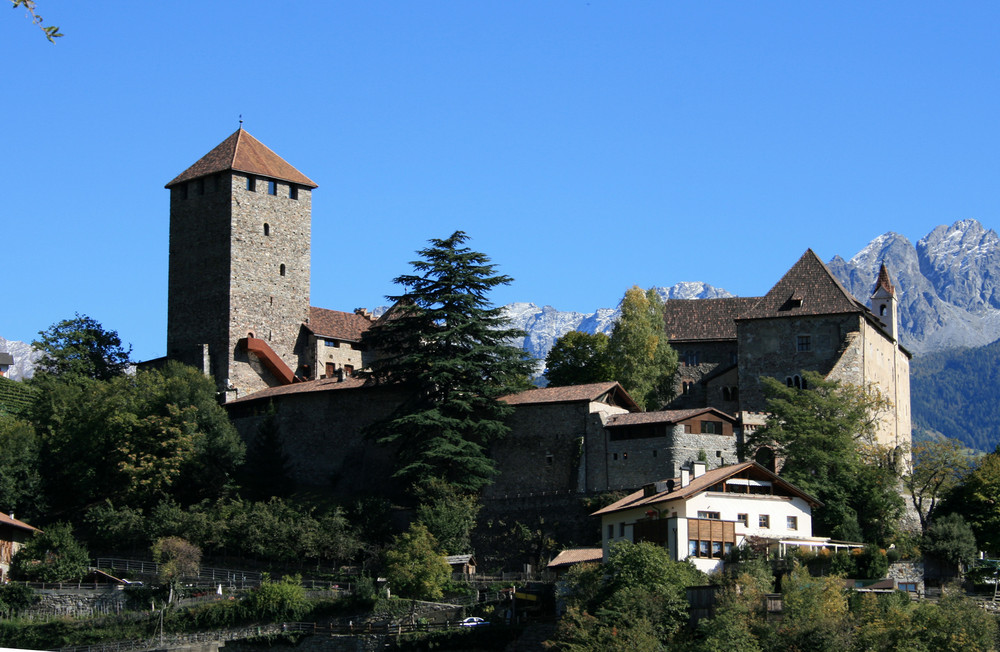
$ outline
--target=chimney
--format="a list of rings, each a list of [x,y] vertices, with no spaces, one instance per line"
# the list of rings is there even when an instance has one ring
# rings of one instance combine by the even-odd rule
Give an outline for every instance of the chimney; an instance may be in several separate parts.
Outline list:
[[[690,471],[687,465],[681,467],[680,473],[681,483],[681,488],[686,487],[690,482]]]
[[[702,476],[706,471],[707,467],[707,463],[702,461],[696,461],[692,463],[693,473],[693,477],[696,478]]]

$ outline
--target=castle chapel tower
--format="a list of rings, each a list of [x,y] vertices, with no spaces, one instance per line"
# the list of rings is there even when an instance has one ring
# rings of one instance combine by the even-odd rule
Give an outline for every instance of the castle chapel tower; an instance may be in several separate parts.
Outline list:
[[[170,219],[167,356],[195,366],[212,375],[228,400],[272,386],[290,383],[306,357],[300,334],[309,317],[310,277],[311,192],[316,184],[241,128],[165,186],[170,190]]]

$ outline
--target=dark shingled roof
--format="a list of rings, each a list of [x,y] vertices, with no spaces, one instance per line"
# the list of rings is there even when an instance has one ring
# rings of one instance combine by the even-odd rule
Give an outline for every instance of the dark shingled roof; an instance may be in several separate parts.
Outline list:
[[[671,342],[690,340],[698,341],[711,340],[737,340],[737,333],[735,321],[757,301],[759,297],[734,297],[710,299],[673,299],[665,301],[665,325],[667,334]]]
[[[310,307],[310,319],[307,327],[317,336],[355,342],[360,341],[363,333],[371,327],[372,321],[363,315],[314,307]]]
[[[841,284],[812,250],[808,249],[799,260],[772,288],[764,297],[760,298],[750,310],[740,316],[740,319],[763,319],[776,317],[807,316],[866,312],[867,308],[856,300]]]
[[[538,388],[502,397],[498,400],[513,405],[556,403],[587,401],[597,401],[606,398],[609,404],[616,405],[631,410],[636,410],[640,409],[618,382],[605,382],[571,386]]]
[[[195,178],[230,170],[243,172],[286,181],[310,188],[318,187],[315,183],[247,132],[241,128],[230,136],[165,186],[167,188]]]
[[[606,423],[606,427],[627,426],[652,423],[676,423],[701,414],[708,413],[724,418],[732,422],[736,421],[735,417],[715,408],[706,407],[681,410],[667,410],[651,412],[642,412],[612,415]]]
[[[760,479],[766,479],[809,502],[812,506],[823,505],[820,501],[779,477],[764,467],[755,462],[745,462],[738,464],[720,467],[707,471],[697,478],[691,477],[688,485],[681,488],[681,478],[674,478],[674,491],[665,490],[646,497],[645,491],[641,489],[591,514],[593,516],[607,514],[652,504],[688,498],[707,490],[713,485],[745,472]]]

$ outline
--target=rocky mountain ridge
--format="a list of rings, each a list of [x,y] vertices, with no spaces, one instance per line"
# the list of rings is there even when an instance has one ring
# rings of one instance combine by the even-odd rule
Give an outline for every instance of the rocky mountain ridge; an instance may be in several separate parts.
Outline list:
[[[900,338],[904,346],[916,355],[954,348],[983,346],[1000,338],[1000,236],[971,219],[937,227],[914,246],[905,236],[890,232],[878,236],[848,261],[837,255],[827,263],[832,272],[853,295],[867,305],[881,264],[886,265],[896,289],[899,302]],[[565,312],[547,305],[541,307],[533,303],[514,303],[505,306],[514,324],[529,334],[516,344],[541,361],[557,338],[571,330],[610,333],[619,314],[618,309],[600,308],[591,313]],[[733,296],[730,292],[702,283],[685,282],[657,289],[664,298],[700,299]]]

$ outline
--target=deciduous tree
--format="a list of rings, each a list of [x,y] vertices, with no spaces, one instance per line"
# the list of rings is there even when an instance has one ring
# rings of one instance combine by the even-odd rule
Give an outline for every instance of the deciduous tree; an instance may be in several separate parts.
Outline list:
[[[437,599],[443,596],[443,589],[450,577],[451,568],[445,560],[434,537],[423,524],[413,523],[407,531],[397,537],[385,553],[386,574],[391,590],[403,596],[418,599]]]
[[[564,386],[585,384],[616,380],[614,376],[615,372],[608,354],[608,336],[600,332],[592,334],[575,331],[569,331],[556,340],[546,357],[546,367],[545,376],[550,386]]]
[[[171,602],[175,596],[183,577],[197,576],[201,559],[201,548],[178,536],[170,536],[156,540],[151,549],[153,559],[158,565],[158,574],[161,581],[170,586]]]
[[[669,344],[665,328],[662,299],[654,288],[645,291],[634,285],[626,292],[621,304],[621,315],[613,330],[608,343],[608,354],[615,377],[643,409],[656,410],[663,406],[673,395],[673,381],[678,365],[677,354]]]
[[[410,390],[410,395],[389,418],[373,427],[371,433],[382,443],[397,447],[395,476],[411,484],[419,484],[435,477],[468,491],[477,491],[493,479],[495,469],[485,450],[488,443],[506,435],[509,429],[504,420],[512,409],[496,399],[521,387],[532,367],[521,350],[511,346],[512,339],[524,333],[510,327],[502,310],[491,305],[487,295],[493,288],[511,283],[511,277],[499,275],[487,256],[463,246],[469,237],[459,230],[446,239],[431,239],[430,246],[418,252],[422,258],[411,263],[416,273],[397,277],[394,281],[408,290],[403,294],[388,297],[395,304],[388,315],[365,333],[364,346],[379,353],[369,376],[378,382],[399,384]]]
[[[914,445],[912,453],[912,468],[904,477],[904,483],[910,496],[913,506],[919,517],[922,532],[926,532],[939,502],[960,483],[971,467],[970,457],[960,441],[952,439],[944,439],[939,441],[921,442]]]
[[[993,555],[1000,554],[1000,448],[995,452],[982,456],[975,467],[958,486],[953,489],[940,509],[942,513],[954,512],[962,515],[966,522],[972,527],[979,545]]]
[[[99,322],[87,316],[77,313],[74,318],[60,321],[39,333],[40,338],[32,343],[43,355],[36,365],[36,375],[43,377],[49,375],[64,377],[83,377],[98,380],[109,380],[125,373],[131,363],[131,345],[127,350],[123,347],[117,332],[105,330]]]
[[[883,545],[896,529],[904,504],[898,492],[894,464],[884,450],[875,454],[874,440],[881,412],[887,407],[884,399],[872,389],[865,390],[826,379],[816,372],[804,371],[807,389],[790,387],[772,378],[762,378],[769,415],[766,426],[750,433],[746,439],[742,455],[751,460],[759,449],[770,446],[784,461],[780,475],[821,500],[825,505],[814,512],[813,525],[818,532],[844,539],[856,540],[860,535]]]
[[[46,527],[44,531],[35,533],[20,549],[13,558],[11,568],[14,578],[31,581],[54,582],[80,579],[89,566],[89,556],[87,550],[74,538],[71,526],[67,523],[55,523]]]

